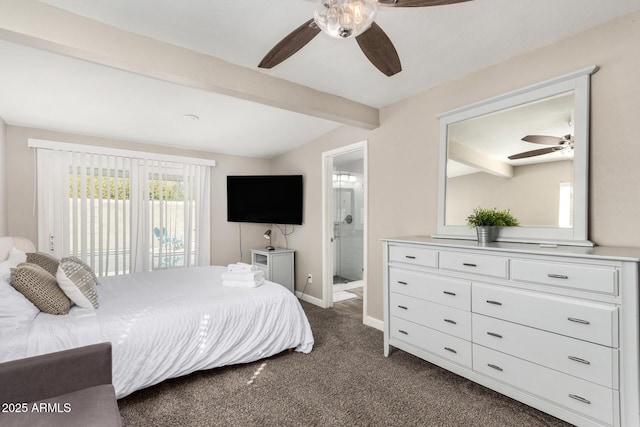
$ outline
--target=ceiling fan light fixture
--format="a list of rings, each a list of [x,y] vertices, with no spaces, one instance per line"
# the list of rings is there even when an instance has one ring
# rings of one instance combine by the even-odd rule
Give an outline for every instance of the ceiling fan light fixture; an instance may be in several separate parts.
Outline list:
[[[375,19],[377,11],[377,0],[321,0],[319,5],[314,12],[314,21],[323,32],[335,38],[351,38],[359,35],[368,30]]]

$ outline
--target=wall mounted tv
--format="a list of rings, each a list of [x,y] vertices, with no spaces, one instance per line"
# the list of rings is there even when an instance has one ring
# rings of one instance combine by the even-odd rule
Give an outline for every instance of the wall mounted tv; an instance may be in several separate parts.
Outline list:
[[[302,224],[303,202],[303,188],[302,175],[248,175],[244,176],[227,176],[227,221],[232,222],[241,222],[287,224]]]

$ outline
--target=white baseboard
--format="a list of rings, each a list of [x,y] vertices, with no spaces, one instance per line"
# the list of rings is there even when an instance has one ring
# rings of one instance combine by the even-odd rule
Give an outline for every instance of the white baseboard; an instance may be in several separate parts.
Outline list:
[[[324,304],[324,300],[305,294],[304,295],[300,292],[296,291],[296,296],[303,301],[308,302],[321,308],[327,308]],[[372,327],[381,331],[385,330],[384,329],[384,321],[368,316],[363,316],[363,324],[367,326]]]
[[[364,318],[363,316],[363,323],[364,325],[372,327],[381,331],[385,330],[384,329],[384,322],[381,320],[373,318],[369,316],[365,316]]]
[[[296,296],[300,299],[322,308],[327,308],[324,304],[323,300],[306,294],[302,294],[302,292],[301,292],[296,291]]]

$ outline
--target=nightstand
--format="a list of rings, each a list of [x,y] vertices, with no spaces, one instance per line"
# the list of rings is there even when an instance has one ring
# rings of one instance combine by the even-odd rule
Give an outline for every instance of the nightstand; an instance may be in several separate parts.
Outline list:
[[[251,264],[256,266],[263,271],[265,279],[282,285],[295,294],[295,278],[294,274],[295,268],[295,263],[294,256],[295,250],[277,248],[271,251],[264,249],[251,249]]]

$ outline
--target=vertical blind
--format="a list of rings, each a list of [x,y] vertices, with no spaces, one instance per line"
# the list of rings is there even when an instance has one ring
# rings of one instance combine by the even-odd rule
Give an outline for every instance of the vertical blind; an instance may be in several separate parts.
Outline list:
[[[114,275],[155,269],[209,265],[210,208],[210,165],[158,159],[137,157],[61,149],[37,148],[37,168],[39,248],[59,257],[70,255],[77,256],[89,264],[99,276]]]

